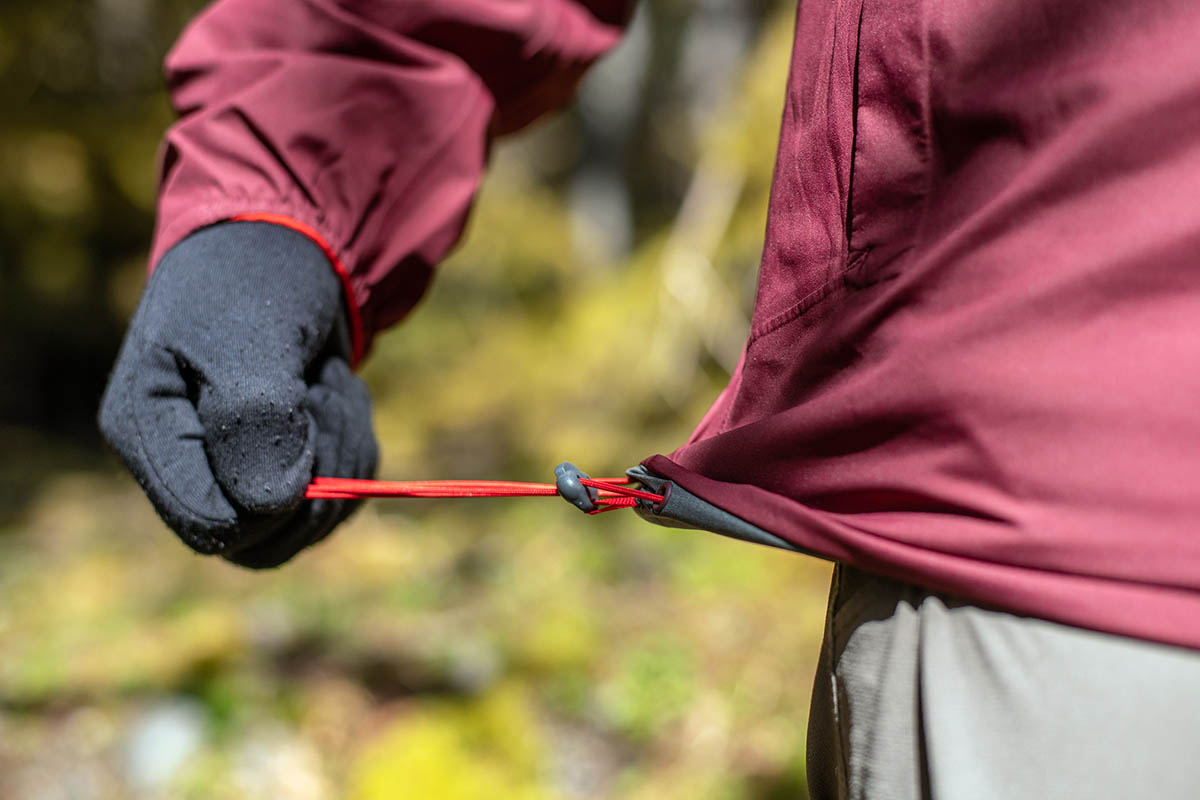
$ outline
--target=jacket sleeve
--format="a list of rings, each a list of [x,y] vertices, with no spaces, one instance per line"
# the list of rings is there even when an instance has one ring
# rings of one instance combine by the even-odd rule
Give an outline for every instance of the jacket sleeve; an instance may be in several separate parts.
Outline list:
[[[372,335],[400,319],[420,299],[436,265],[458,239],[483,171],[490,138],[522,127],[543,112],[567,102],[586,68],[616,43],[635,0],[218,0],[192,21],[166,59],[166,78],[178,120],[166,134],[151,269],[171,246],[196,229],[226,219],[266,219],[298,229],[320,245],[343,281],[358,359]]]

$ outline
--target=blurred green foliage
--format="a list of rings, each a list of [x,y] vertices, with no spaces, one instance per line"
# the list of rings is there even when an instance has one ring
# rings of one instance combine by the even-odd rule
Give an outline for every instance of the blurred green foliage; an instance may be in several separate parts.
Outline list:
[[[0,800],[36,798],[746,798],[804,797],[803,737],[829,570],[821,563],[699,533],[655,528],[622,511],[592,519],[555,500],[374,502],[329,540],[276,572],[251,573],[190,554],[165,530],[131,481],[99,447],[91,423],[98,394],[140,289],[153,210],[155,147],[169,118],[157,66],[195,0],[12,0],[0,7],[0,277],[0,437]],[[467,235],[421,308],[401,329],[379,338],[363,372],[373,391],[385,478],[456,477],[546,480],[555,463],[569,457],[594,474],[611,474],[682,442],[725,381],[745,333],[761,242],[791,33],[788,3],[717,4],[662,0],[648,3],[625,51],[585,86],[581,105],[499,145]],[[623,234],[611,207],[581,201],[578,177],[590,170],[613,176],[632,223]],[[615,98],[634,98],[623,131],[608,130]],[[712,43],[741,40],[721,62]]]
[[[6,427],[33,426],[66,443],[96,444],[92,418],[98,393],[140,286],[153,211],[156,146],[171,115],[162,95],[159,63],[165,49],[192,11],[201,6],[197,0],[104,0],[100,2],[11,0],[0,6],[0,220],[0,326],[0,423]]]

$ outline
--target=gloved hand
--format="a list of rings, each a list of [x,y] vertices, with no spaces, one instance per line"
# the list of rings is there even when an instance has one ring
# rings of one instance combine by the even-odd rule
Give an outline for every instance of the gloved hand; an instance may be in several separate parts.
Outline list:
[[[221,223],[193,234],[167,252],[150,279],[129,328],[102,401],[99,418],[101,430],[135,476],[165,522],[193,549],[254,568],[276,566],[327,534],[353,510],[352,500],[303,500],[304,489],[314,475],[372,478],[378,460],[368,392],[346,363],[349,346],[340,283],[318,246],[296,231],[264,222]]]

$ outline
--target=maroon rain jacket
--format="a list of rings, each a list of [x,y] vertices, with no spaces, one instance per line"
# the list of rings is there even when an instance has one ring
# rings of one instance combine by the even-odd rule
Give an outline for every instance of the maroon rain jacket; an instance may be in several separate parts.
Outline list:
[[[752,331],[732,381],[683,448],[643,463],[705,501],[808,551],[986,604],[1099,630],[1200,649],[1200,4],[1193,0],[802,0],[799,12]],[[616,43],[632,2],[608,0],[219,0],[191,24],[167,60],[168,79],[181,119],[167,135],[153,263],[183,235],[218,220],[256,215],[301,229],[324,246],[347,288],[359,356],[372,335],[400,319],[417,302],[435,266],[457,240],[484,167],[488,141],[567,101],[586,67]]]

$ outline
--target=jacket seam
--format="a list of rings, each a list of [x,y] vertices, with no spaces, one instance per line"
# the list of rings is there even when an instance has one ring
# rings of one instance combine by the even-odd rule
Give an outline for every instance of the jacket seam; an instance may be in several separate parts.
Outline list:
[[[853,288],[846,285],[842,279],[844,272],[839,274],[825,281],[822,285],[805,295],[783,311],[777,313],[760,326],[756,326],[751,332],[750,344],[772,333],[789,324],[837,294],[840,287],[849,290]]]

